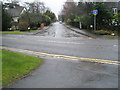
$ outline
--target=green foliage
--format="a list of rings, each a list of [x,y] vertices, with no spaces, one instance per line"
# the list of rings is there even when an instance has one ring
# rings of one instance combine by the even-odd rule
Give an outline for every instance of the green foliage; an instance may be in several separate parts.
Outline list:
[[[24,13],[20,16],[19,21],[22,22],[27,22],[31,28],[34,27],[38,27],[36,26],[42,22],[42,14],[38,13],[31,13],[25,12],[27,13]]]
[[[37,27],[34,27],[30,29],[34,30],[37,30],[39,28]]]
[[[113,22],[114,20],[112,27],[112,29],[117,31],[120,30],[120,13],[116,14],[113,16]]]
[[[44,24],[49,25],[51,22],[52,21],[55,19],[55,14],[47,10],[46,13],[43,14],[39,13],[31,13],[27,12],[22,14],[19,19],[19,21],[25,22],[29,22],[28,23],[31,28],[35,27],[39,27],[41,23],[46,23]]]
[[[76,16],[74,20],[74,22],[80,22],[81,20],[80,16]]]
[[[97,2],[94,6],[95,7],[93,8],[98,10],[98,15],[96,16],[97,18],[97,29],[110,29],[112,22],[112,17],[113,15],[111,11],[106,8],[105,4],[101,2]]]
[[[19,27],[20,31],[24,31],[28,30],[28,28],[29,24],[26,22],[19,22]]]
[[[68,18],[66,22],[68,23],[66,24],[68,24],[72,23],[71,22],[70,18],[69,20]]]
[[[92,24],[91,20],[92,21],[91,17],[87,15],[83,15],[82,17],[81,15],[81,22],[84,28],[86,29],[90,28],[88,27]]]
[[[3,31],[8,30],[9,27],[10,29],[11,25],[12,17],[11,18],[10,14],[8,14],[6,10],[4,9],[6,8],[2,8],[2,29]]]
[[[69,7],[69,2],[67,6],[67,2],[64,6],[65,8],[64,7],[62,11],[63,15],[61,15],[62,20],[63,20],[70,24],[70,25],[79,27],[79,24],[75,24],[79,22],[83,23],[82,24],[82,28],[84,29],[88,29],[88,30],[92,29],[90,27],[90,25],[93,25],[94,21],[93,10],[97,10],[96,9],[98,10],[98,14],[96,16],[96,28],[99,30],[119,30],[120,28],[120,18],[119,20],[120,14],[118,14],[113,17],[114,13],[113,15],[112,8],[109,7],[109,2],[78,2],[78,4],[76,4],[76,7],[71,7],[73,6]],[[110,5],[114,5],[114,2],[110,4]],[[115,21],[115,23],[112,22]],[[72,9],[74,8],[74,10]]]
[[[51,21],[54,21],[56,17],[54,13],[48,10],[43,14],[46,15],[51,18]]]
[[[116,14],[113,16],[113,20],[114,18],[116,22],[119,23],[120,23],[120,13]]]
[[[46,23],[44,24],[49,25],[51,22],[51,18],[50,17],[46,15],[42,15],[42,23]]]

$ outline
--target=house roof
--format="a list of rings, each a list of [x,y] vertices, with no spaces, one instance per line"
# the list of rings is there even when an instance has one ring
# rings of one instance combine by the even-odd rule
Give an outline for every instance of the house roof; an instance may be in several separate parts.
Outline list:
[[[120,0],[118,3],[118,10],[120,10]]]
[[[24,8],[25,7],[19,6],[15,6],[14,8],[10,8],[7,10],[9,14],[10,13],[13,17],[18,16],[19,16]]]

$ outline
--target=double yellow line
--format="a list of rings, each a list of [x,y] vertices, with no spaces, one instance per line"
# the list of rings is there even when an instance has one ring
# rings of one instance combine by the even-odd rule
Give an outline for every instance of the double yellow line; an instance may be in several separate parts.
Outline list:
[[[119,65],[120,65],[120,62],[119,61],[105,60],[101,59],[87,58],[83,58],[71,56],[61,55],[51,54],[39,52],[26,50],[13,48],[5,47],[0,47],[0,49],[13,51],[23,53],[35,55],[40,56],[50,56],[58,58],[71,60],[84,61],[93,62],[106,64]]]

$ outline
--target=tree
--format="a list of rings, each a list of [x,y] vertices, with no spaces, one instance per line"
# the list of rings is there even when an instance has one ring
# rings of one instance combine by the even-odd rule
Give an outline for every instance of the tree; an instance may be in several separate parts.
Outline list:
[[[2,31],[2,3],[0,1],[0,31]]]
[[[28,11],[31,13],[41,13],[41,14],[45,13],[46,9],[47,9],[44,4],[43,2],[34,2],[30,3],[26,2],[25,5],[26,3],[26,8],[28,8]]]
[[[43,14],[49,16],[53,22],[56,18],[56,17],[54,13],[48,10]]]
[[[45,25],[49,25],[51,23],[51,19],[48,15],[44,15],[43,13],[42,18],[42,23],[47,24]]]
[[[20,31],[24,31],[28,30],[28,28],[29,24],[26,22],[19,22],[19,25],[18,23]]]
[[[10,14],[8,14],[3,5],[2,10],[2,31],[9,30],[7,29],[11,27],[12,16],[11,18]]]
[[[61,14],[63,22],[64,21],[68,21],[66,20],[70,18],[68,17],[73,17],[73,13],[75,16],[76,12],[76,5],[74,1],[72,0],[69,2],[69,0],[67,0],[63,6],[63,8]]]
[[[30,13],[26,12],[22,14],[19,19],[19,22],[27,22],[31,28],[39,26],[37,25],[41,23],[42,23],[42,14],[38,13]],[[29,18],[28,16],[29,14]]]
[[[96,17],[97,19],[97,29],[107,29],[112,30],[113,28],[112,21],[113,23],[113,18],[112,18],[113,16],[112,9],[111,9],[114,5],[114,8],[116,4],[117,6],[117,3],[102,2],[83,2],[83,0],[79,0],[82,2],[78,2],[78,4],[73,3],[75,2],[65,2],[64,6],[63,4],[63,9],[61,13],[61,16],[58,17],[62,18],[63,21],[67,21],[68,24],[69,22],[69,24],[74,26],[79,27],[79,23],[78,25],[79,22],[83,24],[82,25],[83,27],[81,28],[89,29],[91,24],[92,25],[93,25],[93,21],[94,17],[92,13],[93,11],[93,10],[97,9],[98,11],[98,13]],[[109,4],[111,5],[113,6],[109,6]],[[80,18],[77,18],[78,17]]]
[[[93,24],[92,21],[91,17],[87,15],[83,15],[81,18],[82,27],[86,29],[89,29],[91,24]]]
[[[113,16],[113,26],[112,24],[113,28],[112,26],[113,30],[117,30],[115,31],[120,30],[120,13],[116,14]]]
[[[98,2],[94,4],[94,9],[97,9],[99,12],[97,16],[96,15],[97,21],[97,29],[108,29],[109,27],[109,30],[112,24],[112,19],[113,15],[109,9],[107,9],[107,8],[103,2]]]

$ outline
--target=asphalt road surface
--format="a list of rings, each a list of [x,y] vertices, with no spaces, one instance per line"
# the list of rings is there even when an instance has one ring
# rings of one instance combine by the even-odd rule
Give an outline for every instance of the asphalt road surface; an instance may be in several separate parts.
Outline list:
[[[9,88],[117,88],[118,86],[118,66],[116,65],[104,64],[89,62],[77,61],[70,59],[69,60],[53,57],[43,57],[41,58],[45,58],[45,63],[34,72],[27,77],[21,80],[16,81],[15,83],[8,87]],[[27,50],[46,53],[50,54],[63,55],[78,57],[83,58],[99,59],[104,60],[118,61],[118,40],[103,40],[99,39],[97,40],[88,38],[73,31],[72,31],[64,26],[64,25],[60,24],[57,22],[52,25],[49,29],[35,35],[1,35],[2,41],[1,45],[7,47],[19,49]]]

